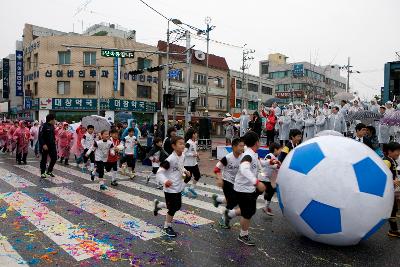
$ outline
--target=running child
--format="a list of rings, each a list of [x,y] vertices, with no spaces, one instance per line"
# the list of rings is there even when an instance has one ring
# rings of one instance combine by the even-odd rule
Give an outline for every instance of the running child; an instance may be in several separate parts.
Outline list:
[[[90,172],[92,173],[94,170],[95,161],[95,157],[93,152],[88,154],[89,149],[93,146],[95,140],[94,127],[93,125],[89,125],[88,124],[86,133],[83,136],[81,142],[82,146],[84,150],[83,155],[83,160],[84,164],[82,168],[82,172],[85,172],[87,169],[87,164],[90,159]],[[92,181],[94,181],[94,176],[92,176]]]
[[[299,145],[302,139],[302,134],[300,130],[298,129],[291,129],[289,133],[289,142],[287,142],[285,146],[282,150],[278,158],[278,159],[281,163],[286,157],[288,153],[292,150],[298,145]]]
[[[259,180],[266,186],[266,190],[264,194],[265,206],[263,210],[266,214],[270,216],[274,216],[274,215],[270,206],[271,200],[276,190],[276,183],[277,173],[280,167],[281,163],[278,159],[282,149],[281,145],[277,143],[271,143],[269,147],[269,152],[264,159],[260,159],[263,170],[262,170]]]
[[[136,138],[134,135],[134,128],[129,128],[128,131],[128,135],[124,137],[122,141],[124,145],[125,150],[123,151],[125,152],[124,159],[123,161],[127,163],[128,168],[130,168],[130,172],[128,174],[130,178],[130,179],[134,179],[135,175],[135,166],[136,160],[135,155],[137,147],[137,143]]]
[[[396,161],[398,160],[400,153],[400,144],[396,142],[392,142],[383,145],[384,158],[383,159],[385,163],[391,171],[393,178],[393,180],[396,191],[400,188],[400,181],[398,178],[398,171],[397,169],[398,165]],[[395,237],[400,238],[400,232],[398,228],[396,214],[397,216],[398,206],[396,198],[393,204],[393,208],[389,220],[390,229],[387,234],[391,237]]]
[[[190,128],[187,132],[185,136],[185,143],[186,141],[184,153],[185,158],[184,159],[184,163],[185,169],[189,171],[192,175],[194,179],[192,184],[189,187],[187,191],[191,193],[193,198],[196,198],[198,194],[195,190],[195,187],[201,176],[198,165],[198,162],[199,156],[197,152],[197,131],[192,128]],[[184,192],[184,195],[187,195],[187,192]],[[190,181],[191,180],[187,180],[186,183]]]
[[[254,131],[248,131],[243,137],[244,142],[247,147],[243,155],[238,172],[235,178],[234,186],[240,210],[241,216],[240,224],[241,228],[238,240],[243,243],[249,246],[253,246],[256,244],[249,238],[249,229],[252,216],[256,213],[256,203],[258,196],[256,189],[260,192],[265,192],[265,185],[258,180],[257,178],[259,170],[259,160],[257,151],[260,146],[259,136]]]
[[[157,172],[160,166],[160,163],[164,161],[169,156],[167,152],[163,149],[163,142],[161,138],[157,137],[153,139],[153,146],[148,155],[148,156],[152,163],[152,173],[149,174],[146,179],[146,184],[148,184],[150,179],[151,175],[156,175]],[[158,189],[162,189],[162,183],[157,186]]]
[[[223,189],[224,196],[219,196],[215,194],[212,197],[214,206],[217,207],[224,202],[226,205],[226,209],[223,211],[221,219],[219,220],[219,224],[221,228],[228,229],[230,228],[229,221],[232,218],[240,215],[240,209],[234,209],[238,204],[234,187],[235,178],[239,169],[240,163],[242,158],[242,154],[244,150],[244,143],[240,138],[236,138],[232,140],[232,151],[224,157],[219,161],[214,169],[214,172],[217,176],[217,185]],[[226,216],[230,219],[225,220]]]
[[[170,139],[174,151],[166,160],[162,162],[156,176],[159,182],[163,183],[165,198],[165,202],[161,202],[157,199],[154,200],[154,215],[158,216],[158,211],[164,208],[168,209],[164,226],[164,230],[167,236],[176,238],[177,234],[172,227],[172,221],[176,212],[180,210],[182,202],[182,191],[186,184],[184,180],[190,177],[190,172],[184,168],[184,155],[185,143],[183,137],[177,136]]]
[[[112,169],[112,177],[111,184],[112,186],[116,186],[118,185],[116,177],[117,177],[118,164],[119,156],[119,151],[120,145],[119,134],[118,130],[114,129],[113,128],[110,132],[111,138],[110,136],[110,140],[113,144],[114,149],[114,153],[110,150],[107,161],[105,165],[105,168],[106,172],[110,172]]]
[[[109,138],[109,131],[107,130],[103,130],[101,131],[100,140],[95,140],[91,148],[85,153],[88,158],[90,154],[94,152],[96,164],[96,170],[98,174],[100,187],[100,190],[106,190],[107,188],[104,183],[104,169],[108,159],[109,154],[114,155],[115,155],[115,151],[114,148],[113,143]],[[92,176],[92,180],[94,180],[94,171],[92,171],[91,176]]]

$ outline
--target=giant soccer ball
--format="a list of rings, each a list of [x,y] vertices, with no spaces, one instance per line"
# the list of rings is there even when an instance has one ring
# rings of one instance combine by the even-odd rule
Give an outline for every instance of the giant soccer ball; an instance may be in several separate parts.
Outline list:
[[[394,199],[394,193],[392,177],[390,171],[379,156],[367,146],[352,139],[338,136],[322,136],[307,141],[296,148],[288,154],[279,171],[277,182],[277,193],[280,207],[284,216],[298,232],[315,241],[328,244],[343,246],[356,244],[368,238],[379,229],[390,216]]]

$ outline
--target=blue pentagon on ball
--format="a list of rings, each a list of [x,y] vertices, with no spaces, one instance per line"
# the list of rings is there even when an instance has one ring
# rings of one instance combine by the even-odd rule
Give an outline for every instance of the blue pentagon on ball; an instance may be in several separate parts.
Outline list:
[[[331,206],[314,200],[312,200],[303,211],[300,216],[313,230],[317,234],[331,234],[338,233],[342,231],[341,222],[341,214],[340,209]]]
[[[368,157],[352,165],[355,172],[360,192],[375,195],[381,197],[383,197],[386,185],[387,177],[385,173],[371,158]]]
[[[317,165],[325,158],[325,156],[317,143],[311,143],[306,145],[296,148],[293,153],[294,153],[290,163],[289,168],[293,170],[301,173],[306,175]]]

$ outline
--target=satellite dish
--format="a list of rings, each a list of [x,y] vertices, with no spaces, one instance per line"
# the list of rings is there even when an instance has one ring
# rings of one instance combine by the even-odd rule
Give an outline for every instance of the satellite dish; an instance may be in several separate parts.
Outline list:
[[[202,51],[196,50],[194,54],[196,59],[200,61],[206,60],[205,59],[205,55]]]

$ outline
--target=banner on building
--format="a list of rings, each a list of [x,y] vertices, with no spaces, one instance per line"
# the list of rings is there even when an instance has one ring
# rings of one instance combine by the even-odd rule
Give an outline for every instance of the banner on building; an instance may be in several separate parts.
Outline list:
[[[231,78],[230,99],[230,108],[235,108],[236,106],[236,78]]]
[[[8,99],[9,97],[10,88],[9,85],[9,73],[10,69],[9,60],[8,58],[3,58],[2,62],[3,64],[3,97],[4,99]]]
[[[16,96],[24,96],[23,87],[23,79],[24,75],[23,68],[23,51],[21,51],[17,50],[16,53],[16,77]]]
[[[119,59],[118,57],[114,57],[114,61],[113,59],[114,65],[114,80],[113,85],[114,83],[114,90],[115,92],[118,91],[119,83]]]
[[[304,68],[303,64],[294,64],[293,67],[293,77],[303,77],[304,73]]]

